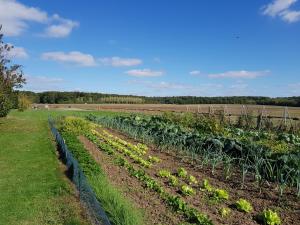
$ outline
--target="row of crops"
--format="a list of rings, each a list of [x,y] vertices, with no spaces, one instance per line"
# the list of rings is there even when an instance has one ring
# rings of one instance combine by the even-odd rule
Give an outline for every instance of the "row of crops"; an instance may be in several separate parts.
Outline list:
[[[172,171],[165,169],[156,170],[155,176],[149,174],[149,170],[157,168],[157,164],[164,165],[164,162],[157,156],[149,153],[148,146],[140,143],[134,144],[112,134],[99,125],[86,123],[84,120],[76,118],[69,118],[60,124],[60,129],[63,134],[72,132],[78,135],[83,135],[114,159],[118,166],[122,167],[131,175],[143,183],[145,187],[157,193],[167,206],[184,216],[188,224],[214,224],[207,214],[202,212],[189,201],[190,198],[199,198],[199,195],[204,195],[217,204],[220,203],[220,206],[217,205],[219,216],[225,219],[233,214],[235,210],[245,213],[251,213],[253,209],[250,199],[236,199],[234,206],[230,208],[226,206],[227,201],[233,197],[227,190],[213,187],[208,179],[197,180],[195,176],[182,167]],[[274,211],[270,209],[266,209],[254,218],[262,224],[276,225],[281,224],[281,220],[278,214]],[[175,192],[169,191],[174,189]],[[90,170],[94,170],[91,166]]]
[[[213,174],[217,167],[223,167],[224,173],[224,178],[230,178],[233,170],[239,167],[241,176],[241,182],[244,183],[246,177],[251,176],[261,186],[265,182],[273,181],[277,183],[280,195],[282,195],[288,186],[295,187],[296,193],[300,197],[300,139],[297,135],[285,133],[280,133],[252,130],[246,130],[234,127],[227,127],[205,118],[202,122],[197,124],[193,127],[184,125],[183,123],[166,118],[162,116],[138,116],[134,115],[128,116],[102,117],[96,117],[90,114],[89,120],[107,127],[114,128],[124,132],[132,137],[158,146],[162,149],[169,149],[183,151],[203,166],[210,165]]]

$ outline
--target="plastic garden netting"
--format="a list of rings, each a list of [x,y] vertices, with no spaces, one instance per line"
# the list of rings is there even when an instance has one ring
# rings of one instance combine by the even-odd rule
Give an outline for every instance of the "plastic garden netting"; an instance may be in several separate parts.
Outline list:
[[[69,150],[62,137],[58,131],[55,127],[54,122],[50,117],[49,122],[52,133],[55,138],[61,158],[63,162],[67,167],[67,172],[68,170],[69,177],[76,187],[79,192],[80,200],[86,207],[90,216],[95,224],[104,225],[111,225],[107,216],[100,203],[97,199],[94,192],[88,182],[84,174],[77,161]]]

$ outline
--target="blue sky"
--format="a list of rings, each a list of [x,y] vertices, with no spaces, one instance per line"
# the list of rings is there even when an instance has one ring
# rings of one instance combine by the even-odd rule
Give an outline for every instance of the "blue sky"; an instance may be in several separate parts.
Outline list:
[[[22,64],[28,82],[23,89],[35,91],[57,90],[62,91],[81,91],[158,96],[183,95],[208,96],[253,95],[274,96],[291,96],[300,95],[300,0],[253,0],[249,1],[231,0],[226,1],[208,0],[176,0],[170,1],[164,0],[88,0],[84,1],[58,0],[45,1],[29,0],[0,0],[0,22],[3,26],[5,41],[14,45],[16,49],[10,54],[14,62]]]

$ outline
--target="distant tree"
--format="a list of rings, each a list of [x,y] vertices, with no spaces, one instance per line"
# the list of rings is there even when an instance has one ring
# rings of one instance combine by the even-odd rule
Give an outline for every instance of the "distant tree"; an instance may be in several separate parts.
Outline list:
[[[2,26],[0,26],[0,117],[5,117],[8,113],[13,107],[14,105],[15,93],[15,89],[19,88],[23,87],[22,86],[25,82],[25,78],[23,77],[23,73],[20,65],[12,64],[8,53],[12,50],[13,46],[4,43],[3,39],[3,35],[1,32]]]

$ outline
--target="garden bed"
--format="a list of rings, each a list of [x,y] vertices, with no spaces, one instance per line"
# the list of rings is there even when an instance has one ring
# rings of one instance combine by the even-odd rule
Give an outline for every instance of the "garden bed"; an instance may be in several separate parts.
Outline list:
[[[241,179],[239,174],[233,174],[227,181],[223,177],[223,173],[222,168],[217,168],[213,176],[210,168],[204,168],[197,167],[190,161],[174,151],[164,152],[158,150],[154,146],[150,146],[146,154],[154,155],[162,161],[149,168],[144,168],[146,174],[156,179],[165,187],[166,191],[175,195],[180,193],[180,188],[176,187],[176,188],[170,186],[165,178],[162,178],[157,175],[161,169],[166,169],[175,175],[178,168],[183,167],[200,182],[198,185],[191,185],[197,192],[197,194],[193,196],[185,196],[184,200],[189,204],[206,214],[212,219],[215,224],[258,224],[254,217],[267,208],[272,208],[277,210],[281,216],[283,224],[299,224],[300,220],[300,216],[299,211],[300,209],[298,200],[296,196],[287,190],[285,194],[281,199],[279,196],[275,185],[269,184],[264,187],[258,188],[251,178],[246,180],[243,187],[241,187]],[[221,188],[227,190],[230,196],[229,201],[215,202],[210,199],[208,194],[199,190],[203,179],[208,179],[212,186],[216,188]],[[234,204],[239,198],[247,199],[250,201],[253,207],[253,212],[246,214],[234,209]],[[105,129],[111,134],[133,144],[137,144],[136,141],[117,131],[110,129]],[[222,218],[220,215],[219,210],[225,207],[231,208],[232,212],[230,216],[226,218]],[[123,172],[121,176],[112,175],[111,179],[122,187],[123,185],[121,181],[127,172]],[[95,151],[95,147],[93,145],[94,153],[104,155],[106,154]],[[109,161],[110,156],[106,155],[106,160],[103,162]],[[127,158],[130,163],[134,164],[134,160]],[[108,173],[112,173],[108,169]]]

